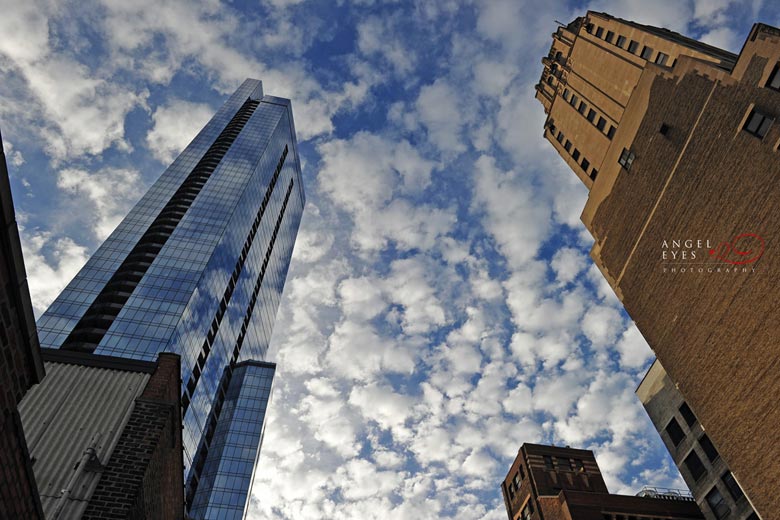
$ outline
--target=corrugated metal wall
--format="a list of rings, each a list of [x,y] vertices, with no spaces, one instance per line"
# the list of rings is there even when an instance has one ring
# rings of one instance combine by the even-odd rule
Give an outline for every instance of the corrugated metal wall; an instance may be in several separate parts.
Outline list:
[[[150,377],[148,373],[101,368],[70,364],[45,362],[46,378],[27,393],[19,408],[44,511],[48,520],[52,518],[62,491],[66,487],[86,449],[97,439],[96,451],[100,464],[106,464],[133,408],[135,399],[140,395]],[[100,471],[86,471],[76,483],[59,518],[64,519],[80,518],[100,477]]]

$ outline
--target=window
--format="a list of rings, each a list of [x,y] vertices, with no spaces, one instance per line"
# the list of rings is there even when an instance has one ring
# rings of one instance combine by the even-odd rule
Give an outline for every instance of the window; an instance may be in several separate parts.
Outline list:
[[[606,35],[605,40],[606,42],[611,43],[613,42],[615,33],[612,31],[608,31]]]
[[[563,132],[561,131],[560,131],[557,136],[557,138],[556,138],[559,143],[562,143],[564,138],[565,137]]]
[[[617,39],[616,45],[621,48],[625,48],[626,38],[625,36],[619,35]]]
[[[592,123],[595,119],[596,114],[595,110],[591,109],[590,109],[587,116],[587,120]]]
[[[669,436],[674,446],[678,446],[682,441],[686,437],[682,429],[676,419],[672,418],[665,428],[665,431]],[[624,149],[623,153],[620,158],[619,163],[625,167],[623,162],[624,156],[629,150]]]
[[[589,161],[585,158],[583,158],[581,162],[581,166],[583,170],[587,173],[588,169],[589,169],[590,165]]]
[[[584,115],[587,108],[587,104],[583,101],[581,101],[578,108],[579,113]]]
[[[514,487],[514,485],[511,481],[508,487],[507,485],[508,493],[510,500],[514,500],[515,496]]]
[[[780,90],[780,63],[776,64],[767,82],[766,87],[777,90]]]
[[[759,519],[758,515],[754,512],[753,512],[745,519],[748,520],[759,520]]]
[[[580,156],[580,154],[579,150],[575,148],[573,153],[572,154],[573,159],[576,161],[578,161]]]
[[[554,124],[550,124],[549,126],[549,130],[552,135],[555,135],[556,132],[556,128]]]
[[[550,75],[547,79],[547,84],[549,85],[553,85],[554,80],[554,76]]]
[[[611,140],[614,137],[616,129],[614,126],[610,126],[610,127],[607,133],[607,137]]]
[[[566,89],[565,87],[563,94],[563,98],[568,101],[569,95],[570,97],[570,92],[567,87]]]
[[[725,472],[721,478],[723,482],[726,486],[729,492],[735,501],[737,501],[744,498],[744,494],[737,482],[730,471]]]
[[[628,51],[633,54],[636,54],[639,44],[637,41],[631,40],[628,47]]]
[[[543,456],[545,464],[545,468],[548,470],[554,470],[553,466],[552,457],[550,456]],[[570,146],[570,142],[568,140],[566,144]]]
[[[568,140],[567,139],[564,145],[564,149],[568,152],[570,152],[571,151],[572,143]]]
[[[569,101],[569,102],[573,108],[574,107],[578,104],[577,103],[579,100],[578,96],[576,94],[572,94],[572,95]]]
[[[556,457],[556,465],[558,470],[561,470],[566,471],[570,470],[570,464],[568,459],[560,457]],[[578,154],[580,153],[576,150],[574,151]]]
[[[602,131],[604,130],[606,124],[606,120],[605,118],[600,116],[598,121],[596,125],[599,130]]]
[[[753,109],[750,114],[743,129],[748,132],[759,138],[763,138],[766,134],[773,123],[773,119]]]
[[[689,427],[693,426],[697,420],[695,416],[690,408],[685,401],[679,408],[680,413]],[[661,133],[664,134],[667,133],[663,131],[663,127],[667,125],[662,125]]]
[[[522,520],[529,520],[533,514],[534,510],[532,502],[529,500],[527,504],[525,506],[522,511],[522,515],[521,516]]]
[[[730,509],[724,498],[717,487],[713,487],[711,491],[706,496],[706,500],[713,513],[717,519],[722,519],[727,517],[730,513]]]
[[[597,27],[595,35],[598,38],[602,38],[604,31],[605,30],[601,27]]]
[[[695,451],[691,451],[684,461],[686,467],[690,473],[695,482],[697,481],[706,473],[706,469],[703,464],[701,460],[698,456]]]
[[[586,26],[586,32],[590,34],[592,34],[593,33],[594,25],[593,23],[588,23]]]
[[[653,53],[653,49],[649,46],[645,46],[642,51],[641,56],[642,59],[648,60],[650,59]]]
[[[573,461],[574,467],[576,471],[584,471],[584,465],[583,460],[579,459],[574,459]]]
[[[667,61],[669,57],[668,55],[662,52],[659,52],[657,56],[656,55],[655,63],[662,66],[666,65]]]
[[[513,479],[513,483],[515,488],[519,488],[520,484],[520,477],[519,473],[520,472],[516,473]]]
[[[598,170],[594,168],[591,173],[590,176],[591,180],[595,181],[596,178],[598,174]],[[580,470],[583,471],[584,471],[584,467]]]
[[[710,462],[713,462],[719,458],[719,454],[709,438],[705,433],[699,440],[699,442],[702,448]]]
[[[659,133],[666,136],[669,132],[670,128],[666,123],[662,123],[659,129]],[[684,406],[688,407],[687,406],[684,402],[683,405]],[[690,427],[692,423],[688,423]],[[680,409],[682,413],[682,406]],[[688,419],[686,417],[686,423]],[[694,418],[694,423],[695,421],[695,416]]]
[[[525,473],[524,468],[521,464],[518,469],[519,469],[520,480],[526,479],[525,478]]]

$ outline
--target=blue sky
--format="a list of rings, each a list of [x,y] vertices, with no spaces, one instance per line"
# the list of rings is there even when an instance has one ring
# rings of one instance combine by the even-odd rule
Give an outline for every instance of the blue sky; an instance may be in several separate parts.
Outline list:
[[[522,441],[593,448],[612,492],[635,493],[643,484],[682,487],[682,482],[633,393],[653,356],[586,254],[592,241],[578,220],[587,192],[542,138],[543,111],[532,95],[556,20],[567,22],[590,9],[669,28],[737,52],[753,21],[780,25],[778,9],[769,2],[689,1],[465,1],[373,2],[165,0],[52,2],[0,0],[0,117],[34,305],[39,315],[158,175],[245,76],[263,79],[266,93],[292,98],[308,200],[269,356],[279,364],[275,393],[254,490],[253,519],[505,518],[498,485]]]

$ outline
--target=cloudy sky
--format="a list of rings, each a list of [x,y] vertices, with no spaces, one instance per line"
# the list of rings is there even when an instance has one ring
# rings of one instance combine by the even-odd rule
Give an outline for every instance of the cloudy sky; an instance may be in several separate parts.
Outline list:
[[[245,76],[263,79],[266,93],[292,98],[308,199],[269,357],[280,366],[254,493],[253,519],[505,519],[498,486],[522,441],[593,448],[612,492],[634,493],[645,484],[679,487],[683,484],[633,393],[653,356],[586,255],[592,242],[578,220],[587,192],[542,138],[543,111],[532,95],[556,20],[567,22],[590,9],[669,28],[737,52],[753,21],[780,25],[780,15],[770,2],[714,0],[539,1],[421,0],[414,2],[259,0],[82,0],[70,2],[0,0],[0,118],[35,311],[40,314],[147,188]]]

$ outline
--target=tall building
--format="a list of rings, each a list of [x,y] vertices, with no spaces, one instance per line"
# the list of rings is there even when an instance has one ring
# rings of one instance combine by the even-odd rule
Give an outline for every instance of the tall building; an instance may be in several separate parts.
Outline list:
[[[707,430],[666,373],[660,362],[655,360],[636,392],[691,491],[693,496],[707,520],[753,520],[757,517],[748,499],[736,479],[708,436]]]
[[[42,347],[152,361],[163,351],[181,355],[183,446],[189,510],[193,518],[240,518],[245,515],[250,481],[261,442],[267,391],[242,391],[241,384],[257,384],[258,371],[243,362],[264,360],[305,201],[290,101],[263,94],[261,81],[247,79],[146,193],[37,322]],[[204,471],[215,462],[218,453],[223,473],[209,483],[209,502],[194,508]],[[233,395],[255,415],[230,412]],[[270,387],[266,371],[257,387]],[[243,447],[221,449],[222,444]]]
[[[591,255],[701,424],[706,425],[708,437],[761,518],[773,518],[780,505],[775,483],[780,481],[780,465],[766,463],[780,458],[776,428],[780,421],[780,380],[775,375],[780,357],[780,318],[775,308],[780,286],[778,247],[772,239],[780,227],[777,151],[780,127],[773,122],[780,113],[780,30],[761,24],[754,25],[738,57],[668,31],[618,19],[602,13],[591,12],[556,30],[536,95],[548,115],[543,134],[590,190],[581,219],[595,240]]]
[[[0,407],[2,414],[0,425],[0,518],[42,518],[41,504],[37,494],[32,465],[18,409],[19,403],[28,390],[42,379],[45,373],[40,351],[22,254],[5,157],[0,136],[0,237]]]
[[[593,452],[589,450],[566,448],[525,443],[521,447],[501,487],[509,520],[639,520],[662,520],[702,519],[702,515],[690,495],[676,490],[648,488],[636,496],[610,494],[602,476]]]

